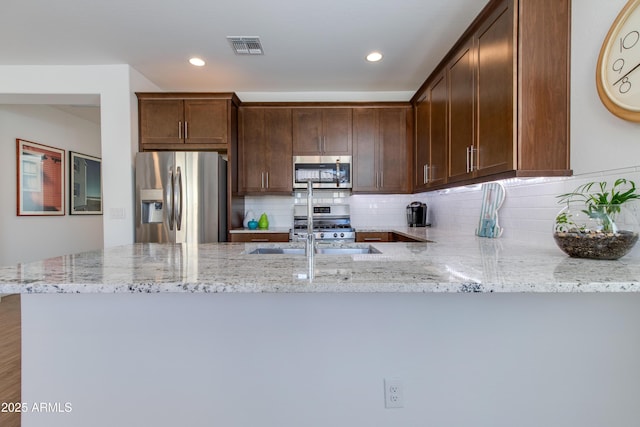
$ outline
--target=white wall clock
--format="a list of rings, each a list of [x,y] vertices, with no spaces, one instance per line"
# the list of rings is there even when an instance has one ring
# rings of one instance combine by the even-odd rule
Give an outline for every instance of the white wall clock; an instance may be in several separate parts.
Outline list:
[[[608,110],[617,116],[629,121],[640,122],[640,0],[629,0],[613,23],[603,43],[598,60],[596,72],[596,86],[601,100]]]

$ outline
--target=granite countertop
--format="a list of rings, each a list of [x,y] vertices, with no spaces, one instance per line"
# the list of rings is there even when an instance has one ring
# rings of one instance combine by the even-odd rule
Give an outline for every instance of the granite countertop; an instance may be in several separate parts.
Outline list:
[[[432,242],[403,243],[372,243],[382,254],[350,255],[316,254],[313,258],[313,279],[309,278],[309,260],[305,255],[248,254],[257,247],[303,247],[298,243],[230,243],[191,245],[169,244],[135,244],[52,258],[41,261],[0,268],[0,293],[109,293],[208,292],[426,292],[640,292],[640,264],[637,257],[626,256],[616,261],[601,261],[570,258],[554,246],[533,246],[527,243],[467,236],[454,236],[431,229],[416,229]]]

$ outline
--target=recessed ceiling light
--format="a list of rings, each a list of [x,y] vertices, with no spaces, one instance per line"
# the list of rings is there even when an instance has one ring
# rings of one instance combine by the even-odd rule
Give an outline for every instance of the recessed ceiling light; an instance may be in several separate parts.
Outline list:
[[[205,65],[205,61],[200,58],[196,57],[192,57],[194,58],[189,59],[189,61],[192,65],[200,67]]]
[[[372,52],[366,56],[366,60],[370,62],[376,62],[381,60],[382,58],[382,54],[378,52]]]

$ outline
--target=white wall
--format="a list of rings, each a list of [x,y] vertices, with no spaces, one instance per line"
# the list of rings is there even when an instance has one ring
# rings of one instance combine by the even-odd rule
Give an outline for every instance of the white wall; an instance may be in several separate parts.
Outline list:
[[[619,12],[628,0],[574,0],[572,10],[571,101],[571,164],[575,174],[581,174],[640,165],[640,146],[639,142],[640,124],[625,121],[609,113],[598,98],[595,83],[595,73],[598,55],[607,32]]]
[[[5,185],[0,186],[0,199],[7,202],[0,204],[0,265],[7,265],[35,260],[58,255],[102,248],[103,242],[102,217],[95,215],[76,215],[29,217],[20,217],[16,215],[16,137],[66,150],[65,163],[66,167],[65,178],[65,211],[69,213],[69,150],[97,157],[101,157],[100,125],[48,106],[18,105],[0,105],[0,179]]]
[[[0,66],[0,94],[25,95],[47,95],[53,97],[69,94],[74,95],[82,94],[99,95],[101,110],[101,129],[104,212],[103,218],[104,246],[106,247],[133,242],[134,231],[133,224],[133,153],[137,148],[137,114],[135,108],[135,90],[159,90],[156,86],[127,65],[104,65],[102,66]]]
[[[31,411],[23,414],[23,427],[189,426],[260,427],[545,427],[637,427],[640,411],[637,398],[640,394],[640,339],[633,326],[640,324],[640,295],[605,294],[346,294],[29,294],[23,296],[23,402],[71,403],[71,413],[39,413]],[[403,409],[384,409],[383,378],[397,378],[403,381],[405,405]]]

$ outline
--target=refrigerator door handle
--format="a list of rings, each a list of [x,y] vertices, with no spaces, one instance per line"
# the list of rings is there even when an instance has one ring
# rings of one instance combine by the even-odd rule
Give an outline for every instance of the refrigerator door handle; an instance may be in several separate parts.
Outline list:
[[[174,181],[174,206],[176,222],[176,228],[179,232],[181,230],[183,201],[182,199],[183,195],[182,190],[182,181],[181,168],[178,166],[176,170],[176,175]]]
[[[168,215],[169,230],[173,232],[174,220],[174,186],[173,167],[169,168],[168,177],[165,186],[165,201],[167,209]]]

